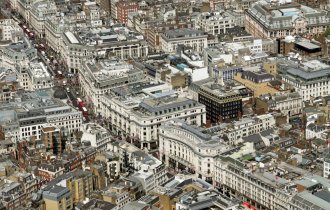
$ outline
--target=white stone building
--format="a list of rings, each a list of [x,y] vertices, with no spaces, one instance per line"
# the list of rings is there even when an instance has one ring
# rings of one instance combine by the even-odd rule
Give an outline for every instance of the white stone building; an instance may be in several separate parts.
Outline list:
[[[0,22],[0,41],[8,41],[17,42],[18,40],[18,34],[19,34],[23,33],[20,31],[22,31],[17,24],[13,19],[1,19]]]
[[[178,118],[183,120],[190,124],[195,124],[200,126],[206,123],[206,111],[205,106],[193,100],[184,97],[180,97],[177,92],[169,91],[157,92],[147,94],[143,94],[143,90],[137,91],[131,95],[125,93],[129,86],[123,86],[125,87],[118,88],[117,95],[106,95],[102,100],[103,109],[102,114],[108,121],[111,130],[119,135],[131,139],[132,143],[135,142],[142,148],[148,148],[148,150],[158,150],[158,133],[161,123]],[[136,83],[135,87],[132,83],[131,89],[142,89]]]
[[[273,210],[287,210],[292,197],[295,193],[295,189],[290,188],[290,181],[282,176],[286,173],[292,172],[300,175],[301,176],[308,172],[285,163],[281,163],[278,168],[274,167],[271,169],[274,171],[270,171],[271,168],[268,164],[260,167],[258,163],[255,165],[249,164],[245,164],[241,161],[227,156],[224,157],[219,157],[215,164],[215,176],[214,178],[216,186],[234,196],[240,195],[252,202],[254,207],[258,209],[262,209],[265,208]]]
[[[27,89],[25,90],[34,91],[34,90],[47,89],[52,88],[54,85],[53,81],[53,77],[52,77],[47,69],[47,65],[46,67],[42,62],[37,63],[33,63],[31,61],[26,69],[26,72],[28,76],[27,79]],[[24,87],[26,86],[24,85],[23,85]]]
[[[144,80],[145,76],[143,71],[135,68],[131,65],[126,62],[114,59],[102,60],[98,62],[94,61],[88,61],[83,64],[82,68],[79,73],[79,81],[81,85],[81,90],[83,95],[88,98],[88,102],[92,103],[95,113],[100,114],[101,112],[101,98],[105,93],[109,93],[111,89],[116,87],[135,82]]]
[[[282,93],[276,94],[272,96],[267,94],[268,95],[263,95],[258,98],[257,101],[264,105],[268,107],[268,110],[265,111],[274,110],[278,110],[280,111],[288,117],[301,114],[303,105],[302,96],[300,96],[298,92],[294,92],[292,93]]]
[[[166,174],[167,170],[164,163],[151,155],[141,150],[133,145],[123,141],[118,141],[116,142],[112,142],[108,144],[108,150],[115,153],[115,154],[119,154],[119,160],[125,170],[129,171],[134,172],[128,179],[140,182],[143,188],[146,192],[150,192],[156,187],[161,185],[165,183],[168,179]],[[125,157],[127,158],[126,160],[130,166],[128,169],[125,163]]]
[[[62,40],[60,48],[60,53],[67,64],[71,72],[78,72],[82,65],[83,61],[88,59],[109,57],[109,55],[113,55],[120,59],[125,60],[129,58],[135,58],[146,57],[148,54],[148,45],[143,36],[142,35],[132,31],[125,27],[121,26],[112,26],[112,28],[101,28],[97,27],[91,28],[87,25],[80,26],[87,29],[78,33],[76,33],[72,30],[65,31],[62,35]]]
[[[202,132],[204,129],[194,126],[190,126],[180,120],[171,120],[161,125],[159,129],[159,150],[160,158],[164,161],[166,165],[180,171],[185,170],[196,174],[196,177],[211,181],[214,174],[214,166],[215,158],[220,154],[233,148],[218,137]]]
[[[56,52],[59,53],[61,49],[62,39],[62,34],[65,30],[67,26],[68,27],[66,22],[66,18],[59,16],[61,17],[46,18],[44,22],[45,32],[45,36],[46,44],[50,47]]]
[[[296,90],[302,97],[302,101],[307,101],[313,98],[320,96],[324,96],[329,95],[330,91],[330,66],[321,62],[316,60],[312,60],[301,64],[299,68],[289,68],[286,73],[282,74],[282,80],[287,83],[293,86]]]
[[[0,67],[4,67],[10,69],[16,69],[19,73],[19,70],[17,70],[17,66],[22,66],[26,67],[29,61],[34,60],[37,58],[37,51],[31,44],[29,40],[25,37],[21,35],[16,39],[12,42],[9,42],[0,46]]]
[[[36,34],[41,38],[45,37],[45,21],[47,18],[51,18],[55,17],[57,10],[57,6],[56,8],[55,2],[49,1],[37,1],[31,5],[29,22],[28,22],[35,31]]]
[[[81,142],[90,142],[91,146],[96,148],[99,151],[105,151],[107,148],[108,143],[111,141],[111,135],[106,129],[99,125],[94,123],[86,123],[88,124],[83,124],[82,127],[81,131],[83,132],[81,139]]]
[[[195,22],[195,29],[202,30],[209,33],[214,35],[223,34],[227,33],[227,29],[233,28],[236,26],[241,25],[239,21],[240,19],[233,15],[229,12],[223,12],[214,12],[213,13],[207,12],[201,13],[196,17]]]
[[[263,114],[265,115],[261,115],[250,117],[245,117],[241,119],[238,121],[234,121],[231,123],[222,123],[218,125],[211,128],[209,129],[215,132],[219,134],[217,135],[227,138],[230,144],[236,144],[240,142],[242,142],[242,137],[245,137],[268,129],[273,128],[276,126],[275,118],[270,114]]]
[[[198,52],[202,52],[205,47],[206,49],[207,45],[207,34],[204,32],[199,30],[191,29],[177,29],[173,30],[170,30],[165,32],[160,36],[160,40],[159,40],[161,48],[161,52],[162,51],[166,53],[172,53],[176,52],[178,44],[179,45],[180,44],[191,47],[194,50]]]
[[[13,9],[19,13],[27,23],[29,21],[30,13],[31,4],[35,1],[33,0],[14,0],[9,2],[14,2],[11,5]]]
[[[1,118],[0,123],[2,132],[15,136],[16,140],[33,137],[40,140],[41,132],[41,126],[47,124],[55,125],[60,128],[65,128],[70,136],[73,138],[75,132],[79,131],[82,123],[82,113],[65,104],[61,101],[53,98],[46,91],[42,90],[43,91],[38,91],[16,94],[15,98],[13,103],[0,105],[0,114]]]
[[[307,125],[306,128],[305,133],[306,131],[306,139],[315,139],[313,138],[323,139],[324,133],[328,132],[329,127],[328,127],[324,125],[318,125],[314,123],[311,123]],[[325,138],[324,140],[326,140]]]

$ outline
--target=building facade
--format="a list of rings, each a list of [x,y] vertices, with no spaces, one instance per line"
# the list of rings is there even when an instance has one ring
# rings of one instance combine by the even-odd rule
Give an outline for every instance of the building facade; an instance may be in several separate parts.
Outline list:
[[[325,10],[316,10],[311,8],[292,1],[288,1],[283,4],[279,1],[271,2],[266,0],[262,0],[252,4],[251,7],[247,10],[245,18],[245,27],[247,31],[251,34],[256,37],[267,38],[269,37],[274,38],[283,38],[289,35],[300,35],[304,36],[315,35],[323,33],[327,28],[330,24],[330,20]]]
[[[116,4],[116,6],[117,20],[121,23],[127,24],[128,22],[128,17],[129,13],[137,12],[139,8],[139,5],[137,1],[129,0],[119,0]]]
[[[230,149],[231,147],[227,145],[215,136],[203,133],[202,130],[197,127],[191,126],[179,120],[172,121],[166,122],[159,128],[159,147],[160,157],[165,163],[165,165],[178,171],[186,170],[196,175],[196,178],[201,178],[209,182],[212,182],[214,171],[214,164],[216,156]]]
[[[126,62],[114,59],[110,59],[106,60],[101,60],[97,62],[89,61],[85,62],[82,67],[79,74],[79,81],[81,85],[81,93],[94,105],[92,107],[96,114],[99,114],[101,111],[101,98],[105,93],[109,93],[111,89],[116,87],[121,86],[139,81],[144,81],[145,77],[144,71],[136,68]]]
[[[258,98],[256,100],[256,107],[259,108],[263,108],[265,112],[266,111],[276,110],[280,111],[284,114],[289,117],[296,115],[298,115],[302,113],[303,102],[302,97],[296,92],[292,92],[294,93],[286,93],[271,95],[262,95]]]
[[[317,65],[319,64],[314,62],[314,67],[310,68],[305,66],[305,68],[291,68],[287,70],[285,74],[282,75],[282,80],[287,83],[293,86],[298,93],[302,96],[302,100],[305,101],[312,99],[313,97],[324,96],[328,95],[330,92],[330,73],[329,75],[330,69],[328,65],[324,68]]]
[[[55,2],[45,1],[38,1],[40,2],[36,2],[31,5],[31,9],[29,11],[30,15],[29,16],[29,20],[28,22],[35,31],[36,34],[41,38],[45,37],[45,21],[47,18],[51,18],[55,16],[57,11],[56,7]]]
[[[103,98],[104,113],[103,116],[109,120],[109,125],[111,130],[119,135],[129,138],[132,143],[135,141],[140,148],[147,148],[150,150],[158,150],[158,129],[162,123],[169,120],[178,118],[183,120],[190,124],[203,125],[206,121],[206,113],[205,106],[193,100],[183,97],[179,97],[172,92],[172,96],[164,94],[161,98],[155,96],[143,99],[130,99],[128,94],[127,98],[118,97],[114,97],[110,95]]]
[[[211,83],[200,84],[194,83],[191,87],[192,92],[196,95],[195,98],[197,98],[198,102],[206,106],[207,118],[209,120],[213,123],[222,122],[226,120],[238,118],[242,115],[242,103],[243,105],[242,99],[243,97],[239,90],[226,90],[226,87],[216,83],[211,82]]]
[[[239,18],[236,17],[229,12],[214,12],[212,13],[203,13],[199,14],[195,20],[195,29],[203,30],[203,31],[207,32],[212,35],[225,34],[227,33],[227,29],[232,28],[233,28],[238,25],[239,25]]]
[[[194,50],[198,52],[202,52],[205,47],[206,49],[207,45],[207,34],[205,34],[205,32],[199,30],[191,29],[175,29],[177,30],[172,30],[166,31],[161,35],[160,40],[161,51],[165,52],[166,53],[171,53],[176,52],[178,44],[182,44],[190,47]]]

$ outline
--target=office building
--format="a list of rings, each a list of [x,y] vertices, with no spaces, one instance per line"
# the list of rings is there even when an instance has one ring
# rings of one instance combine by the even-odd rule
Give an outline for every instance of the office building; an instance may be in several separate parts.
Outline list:
[[[20,70],[16,68],[18,67],[16,66],[27,66],[28,62],[32,61],[37,59],[37,50],[32,46],[30,42],[24,35],[20,33],[13,41],[7,42],[0,46],[0,57],[1,61],[0,63],[0,67],[4,67],[9,69],[16,70],[20,73]]]
[[[71,72],[78,72],[78,69],[82,67],[82,62],[86,60],[86,58],[106,58],[110,55],[113,55],[120,59],[136,58],[145,57],[148,55],[148,46],[143,36],[121,25],[117,24],[109,28],[89,27],[79,33],[70,31],[65,31],[62,35],[61,53],[67,64]]]
[[[17,24],[13,19],[0,19],[0,41],[10,41],[15,42],[15,39],[17,42],[18,35],[23,33],[21,31],[21,30]]]
[[[0,192],[1,200],[2,205],[4,206],[6,210],[9,209],[16,209],[26,204],[27,203],[26,196],[26,195],[23,190],[23,186],[21,183],[17,182],[8,182],[10,183],[2,184]]]
[[[56,126],[51,125],[47,124],[49,125],[42,125],[40,129],[41,129],[41,140],[43,143],[46,149],[46,151],[50,151],[54,154],[56,155],[61,153],[65,150],[66,146],[66,142],[68,141],[68,137],[63,129],[61,130]]]
[[[210,34],[214,35],[225,34],[227,33],[227,29],[232,28],[233,28],[238,25],[240,25],[239,20],[240,19],[233,15],[228,11],[224,12],[225,11],[219,11],[221,12],[217,12],[207,13],[209,12],[204,13],[200,13],[195,19],[195,29],[203,30],[204,31]]]
[[[330,23],[329,19],[327,17],[327,11],[318,9],[314,9],[290,0],[280,1],[274,1],[263,0],[253,3],[246,13],[245,22],[245,28],[252,36],[263,38],[283,38],[289,35],[298,35],[305,36],[321,34],[329,27]]]
[[[179,120],[172,120],[164,123],[160,126],[159,137],[159,151],[160,157],[165,163],[169,167],[179,171],[189,171],[197,177],[212,183],[212,179],[214,172],[214,168],[213,168],[215,159],[218,155],[233,148],[224,142],[224,140],[210,134],[204,133],[204,129],[192,125],[188,125],[184,122]]]
[[[25,138],[29,138],[33,137],[40,140],[41,134],[41,125],[50,124],[57,126],[61,129],[62,127],[66,129],[66,133],[71,138],[73,138],[75,132],[79,131],[82,121],[82,113],[79,111],[65,104],[61,101],[53,98],[50,94],[45,91],[38,91],[34,92],[18,93],[12,103],[4,104],[0,107],[0,112],[2,117],[1,124],[2,132],[9,135],[10,134],[14,135],[16,141]]]
[[[55,2],[49,1],[40,1],[32,3],[31,8],[29,11],[29,20],[28,22],[35,31],[36,34],[41,38],[45,37],[45,20],[48,18],[52,18],[56,15],[57,11],[56,7]]]
[[[205,47],[206,49],[207,45],[207,34],[204,32],[199,30],[191,29],[177,29],[173,30],[166,31],[161,35],[160,40],[161,51],[162,51],[166,53],[172,53],[176,52],[178,45],[183,45],[191,47],[194,50],[198,52],[202,52]]]
[[[105,93],[109,93],[111,89],[116,87],[121,86],[139,81],[143,81],[145,78],[144,71],[136,68],[132,65],[124,61],[119,60],[115,59],[106,59],[108,60],[92,61],[88,61],[84,63],[81,70],[80,69],[79,79],[81,86],[81,90],[83,95],[89,99],[89,103],[93,104],[93,107],[92,107],[96,114],[99,114],[101,110],[101,106],[100,99]]]
[[[195,99],[200,103],[206,106],[207,119],[213,123],[222,122],[226,120],[240,118],[242,115],[242,99],[251,96],[251,92],[244,87],[240,85],[236,86],[235,83],[232,89],[230,84],[224,85],[220,84],[211,80],[203,80],[193,84],[190,88],[193,94]],[[221,80],[221,78],[218,79]]]
[[[127,24],[128,22],[128,15],[131,13],[137,12],[139,8],[139,5],[137,1],[129,0],[120,0],[115,4],[116,6],[116,11],[117,19],[120,23]]]
[[[164,90],[162,85],[153,85],[144,87],[139,83],[130,85],[113,90],[117,94],[116,98],[112,95],[106,95],[103,99],[105,118],[109,119],[109,126],[111,126],[111,130],[119,135],[127,137],[139,145],[140,148],[147,148],[154,151],[158,150],[158,129],[161,123],[169,120],[179,118],[184,120],[190,124],[203,125],[206,121],[206,113],[205,106],[194,100],[181,96],[177,92],[170,90]],[[133,89],[136,89],[131,93],[128,92]],[[136,93],[140,93],[138,97],[136,97]],[[135,95],[129,95],[133,93]]]
[[[295,88],[296,92],[297,92],[302,96],[302,100],[305,101],[309,100],[314,97],[324,96],[329,95],[330,89],[330,66],[321,62],[317,60],[311,60],[313,61],[304,62],[298,67],[293,67],[295,66],[290,67],[290,65],[286,67],[286,73],[283,72],[282,76],[282,80],[287,83],[291,85]]]
[[[30,91],[32,91],[44,89],[49,89],[53,87],[54,87],[53,77],[52,77],[44,63],[40,62],[38,63],[30,62],[26,68],[22,69],[21,70],[21,77],[23,78],[23,82],[21,82],[21,83],[25,90]]]
[[[274,95],[268,94],[264,95],[260,95],[256,100],[256,107],[264,109],[265,112],[270,111],[280,111],[284,114],[289,117],[301,114],[303,105],[302,96],[300,96],[298,92],[294,92],[292,93],[279,93]]]
[[[45,210],[63,210],[72,209],[73,207],[73,203],[72,194],[69,189],[70,188],[55,185],[51,188],[43,190],[42,193],[42,197],[44,202],[44,206]]]
[[[90,144],[91,146],[96,148],[99,151],[104,151],[107,149],[107,145],[111,140],[111,136],[109,132],[106,129],[99,125],[94,123],[88,123],[82,125],[82,129],[80,130],[84,133],[82,133],[81,142],[90,142]]]
[[[273,94],[278,93],[282,90],[280,88],[281,82],[275,80],[275,78],[273,75],[263,72],[243,71],[244,72],[240,72],[235,75],[234,80],[240,83],[253,91],[254,96],[257,97],[263,94],[267,94],[268,93]]]

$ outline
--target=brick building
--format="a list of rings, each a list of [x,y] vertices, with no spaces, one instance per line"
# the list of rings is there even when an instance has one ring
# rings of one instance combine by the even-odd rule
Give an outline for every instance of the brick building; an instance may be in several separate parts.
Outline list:
[[[116,6],[117,10],[117,18],[119,22],[126,24],[128,23],[128,14],[132,12],[137,12],[139,7],[138,3],[134,1],[127,0],[123,0],[118,2],[117,2]]]

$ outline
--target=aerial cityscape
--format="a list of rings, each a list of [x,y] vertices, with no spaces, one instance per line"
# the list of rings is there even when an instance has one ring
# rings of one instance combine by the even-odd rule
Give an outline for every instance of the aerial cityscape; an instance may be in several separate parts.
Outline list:
[[[0,0],[0,210],[330,210],[330,0]]]

